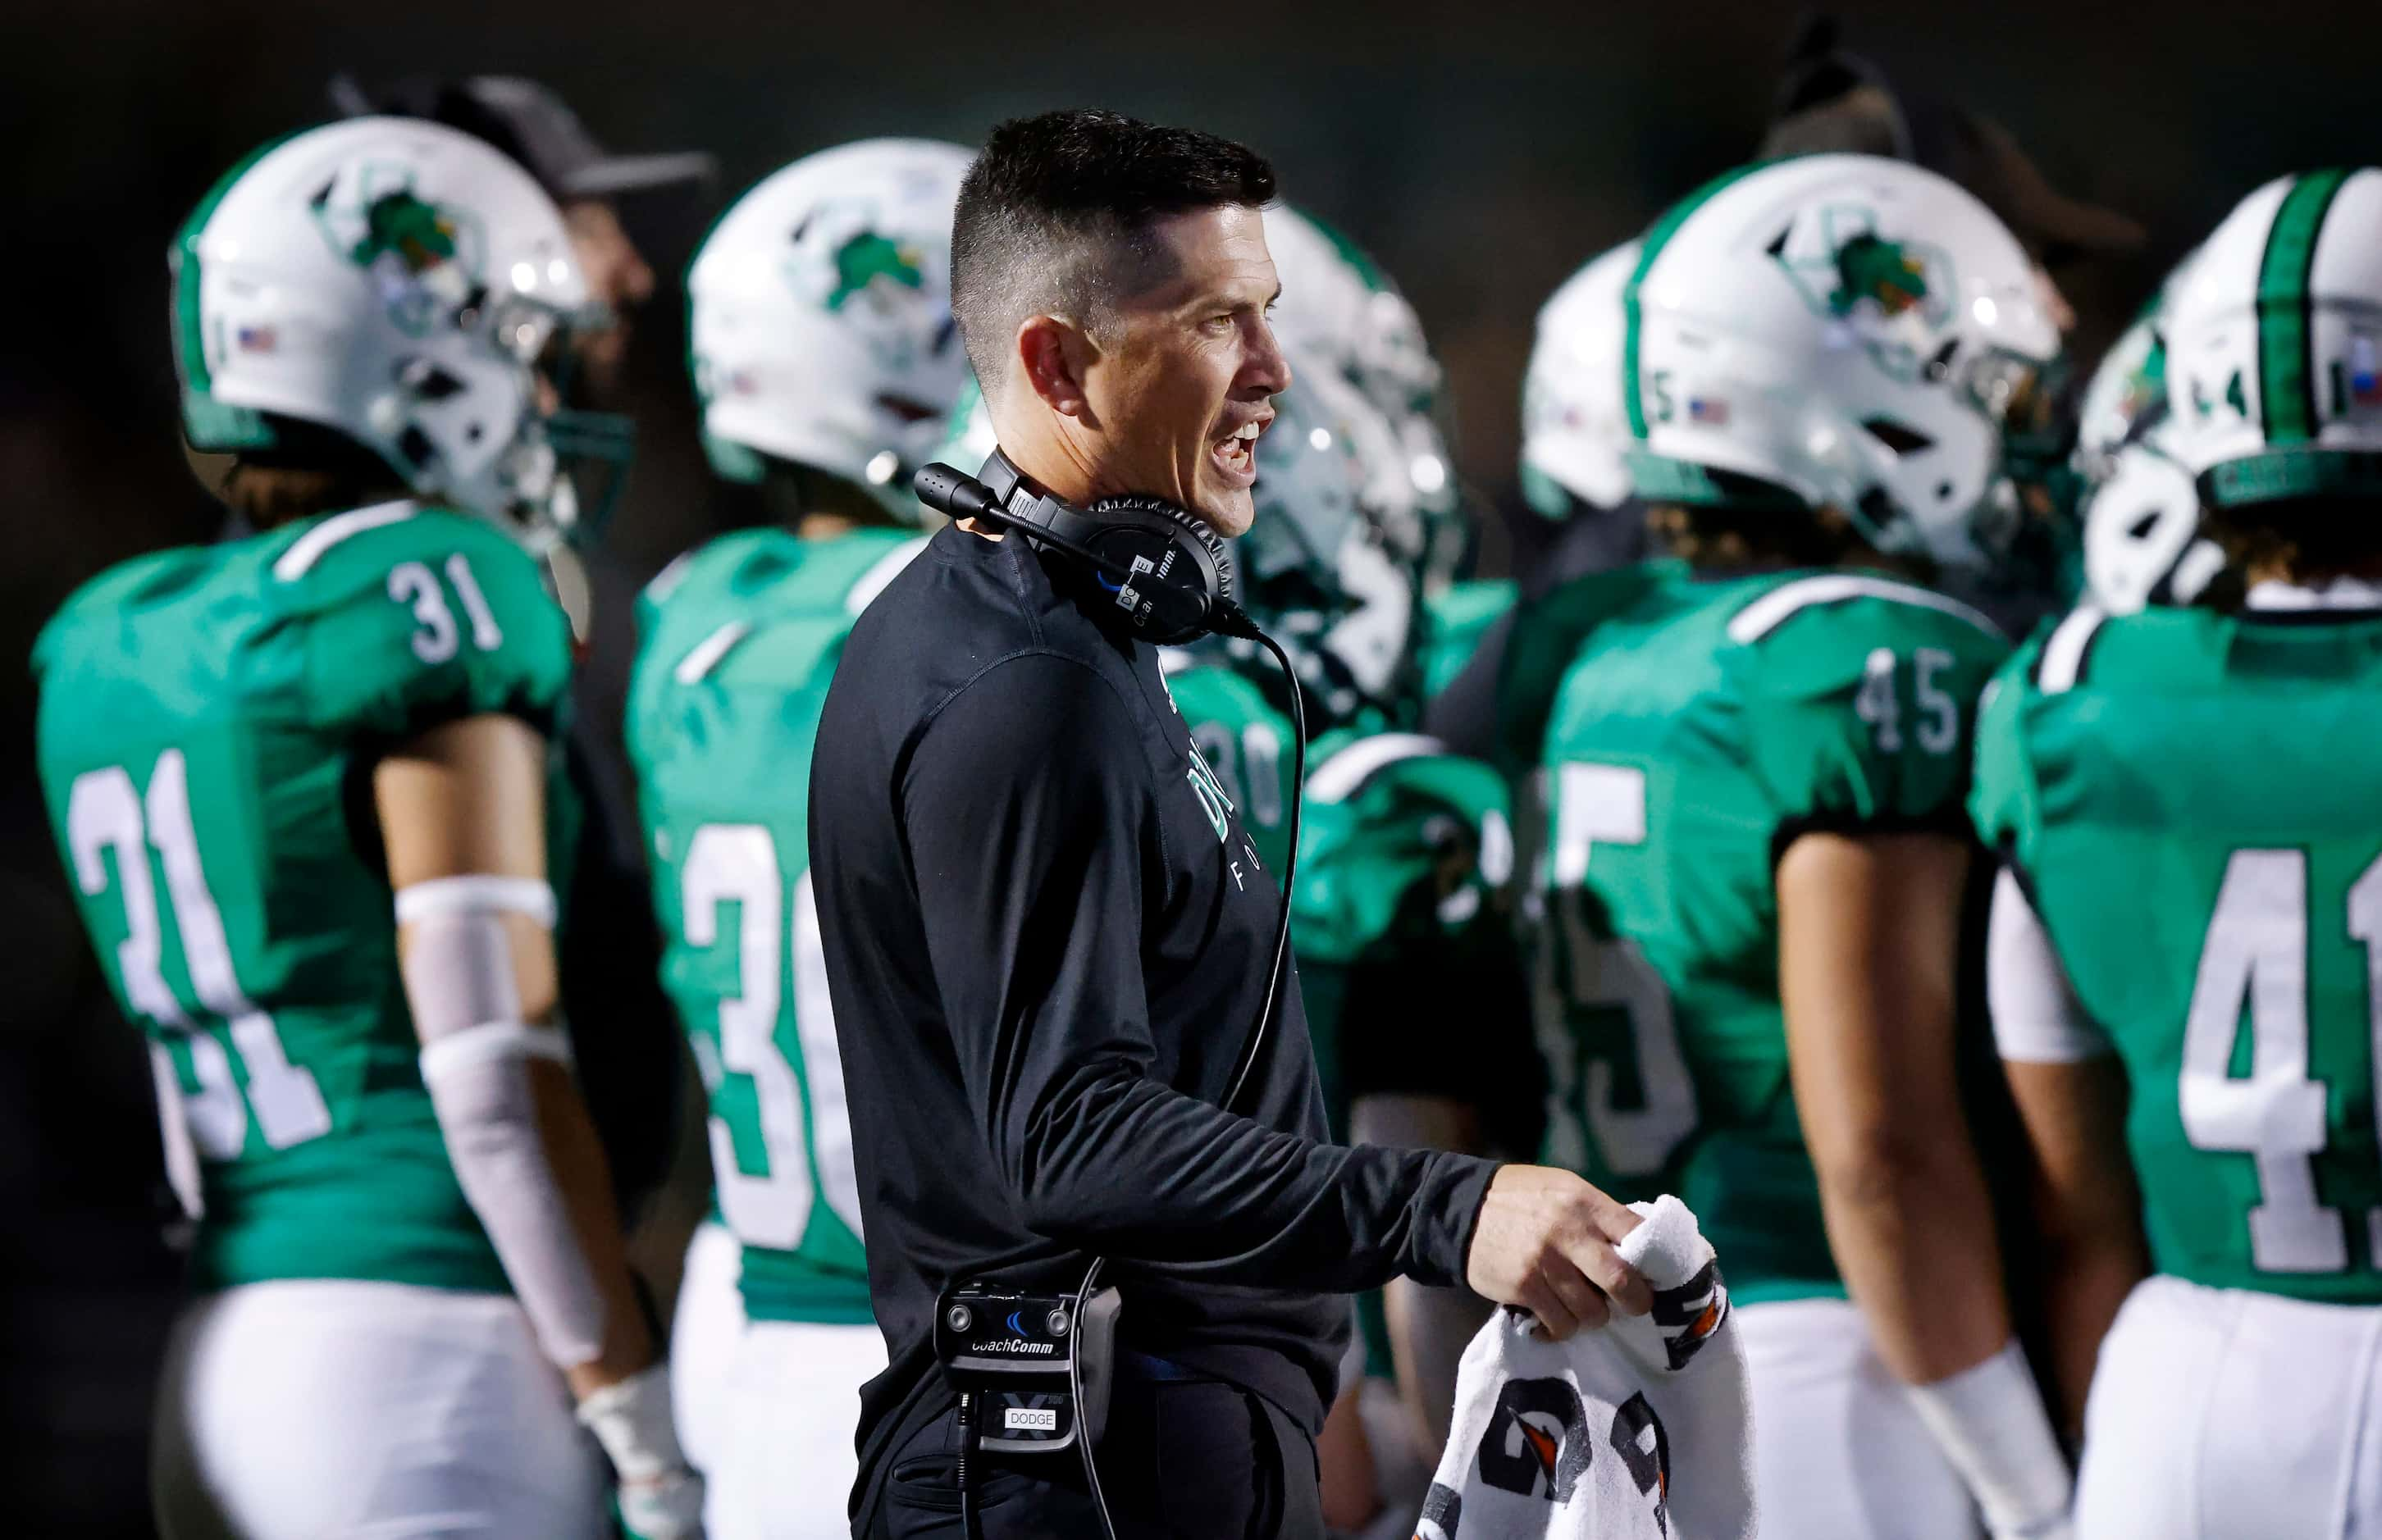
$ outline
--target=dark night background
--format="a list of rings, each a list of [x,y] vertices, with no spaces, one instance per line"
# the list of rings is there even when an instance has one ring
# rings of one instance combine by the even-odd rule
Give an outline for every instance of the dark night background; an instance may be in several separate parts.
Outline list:
[[[33,784],[29,647],[39,626],[73,585],[137,550],[210,537],[219,519],[179,452],[166,334],[166,243],[220,171],[265,138],[328,116],[325,81],[344,68],[370,85],[420,71],[527,73],[556,86],[614,150],[711,150],[724,173],[711,189],[648,194],[623,212],[666,286],[637,334],[629,404],[640,421],[639,465],[605,556],[617,593],[712,530],[718,499],[694,445],[676,276],[713,212],[785,160],[854,137],[910,133],[975,143],[996,119],[1061,104],[1095,104],[1239,136],[1275,158],[1286,192],[1368,246],[1413,299],[1446,366],[1458,418],[1457,466],[1484,517],[1483,567],[1506,560],[1497,510],[1514,507],[1518,385],[1537,305],[1580,261],[1633,234],[1675,196],[1753,152],[1797,12],[1748,0],[1669,6],[1002,6],[937,0],[842,6],[613,0],[319,5],[11,0],[0,23],[0,120],[8,148],[0,368],[0,931],[17,965],[0,1001],[0,1481],[10,1534],[144,1534],[148,1385],[173,1300],[173,1259],[156,1237],[156,1149],[143,1051],[114,1014],[72,911]],[[2099,6],[2036,0],[1959,6],[1839,5],[1848,43],[1884,66],[1898,88],[1981,108],[2008,125],[2061,190],[2135,215],[2153,232],[2142,256],[2060,275],[2081,315],[2081,361],[2126,320],[2163,269],[2255,183],[2283,171],[2374,157],[2382,76],[2382,8],[2364,4]],[[597,668],[624,655],[616,605]]]

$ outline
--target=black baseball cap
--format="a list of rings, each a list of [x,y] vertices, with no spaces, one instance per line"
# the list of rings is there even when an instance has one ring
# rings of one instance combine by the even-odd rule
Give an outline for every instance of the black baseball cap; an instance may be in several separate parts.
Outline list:
[[[435,120],[480,138],[524,165],[556,201],[603,197],[709,180],[716,173],[715,158],[702,151],[624,155],[608,153],[558,93],[541,83],[522,77],[484,75],[457,78],[416,77],[399,80],[383,92],[369,94],[347,75],[335,79],[330,88],[334,104],[346,116],[386,115]]]
[[[2068,256],[2129,252],[2143,245],[2147,234],[2141,223],[2115,211],[2060,193],[1999,122],[1961,105],[1897,92],[1875,63],[1842,46],[1835,18],[1821,14],[1807,20],[1793,48],[1774,102],[1762,153],[1773,155],[1823,152],[1869,153],[1904,160],[1941,174],[1976,195],[2044,262]]]

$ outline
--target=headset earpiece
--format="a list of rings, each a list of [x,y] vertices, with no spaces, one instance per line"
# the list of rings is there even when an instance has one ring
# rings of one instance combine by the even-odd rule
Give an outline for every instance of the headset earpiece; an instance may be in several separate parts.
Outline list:
[[[1235,603],[1235,574],[1230,549],[1225,541],[1187,511],[1160,498],[1138,495],[1116,495],[1098,499],[1087,512],[1097,522],[1144,527],[1167,537],[1179,552],[1173,563],[1164,563],[1167,585],[1200,595],[1209,608]]]

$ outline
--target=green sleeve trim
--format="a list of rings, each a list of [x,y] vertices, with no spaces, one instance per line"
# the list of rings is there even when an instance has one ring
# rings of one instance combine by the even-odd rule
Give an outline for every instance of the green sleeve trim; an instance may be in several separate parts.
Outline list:
[[[2310,275],[2327,214],[2351,171],[2337,168],[2302,176],[2288,191],[2269,228],[2258,280],[2257,296],[2260,410],[2267,444],[2274,446],[2307,443],[2314,437],[2317,417],[2309,301]]]

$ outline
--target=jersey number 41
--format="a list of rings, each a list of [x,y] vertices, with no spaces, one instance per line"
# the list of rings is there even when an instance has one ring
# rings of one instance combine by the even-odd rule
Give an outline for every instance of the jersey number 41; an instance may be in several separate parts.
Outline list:
[[[2192,1146],[2205,1151],[2250,1154],[2255,1160],[2262,1200],[2248,1212],[2252,1261],[2261,1272],[2332,1273],[2349,1266],[2349,1238],[2339,1209],[2319,1204],[2313,1162],[2327,1143],[2327,1089],[2310,1074],[2308,864],[2304,849],[2238,849],[2229,856],[2204,946],[2188,1011],[2178,1095],[2181,1127]],[[2382,859],[2377,859],[2351,885],[2346,901],[2345,932],[2365,948],[2368,978],[2368,1037],[2382,1058]],[[2248,1075],[2231,1074],[2245,998],[2252,1042]],[[2368,1257],[2382,1267],[2382,1208],[2364,1216]]]

